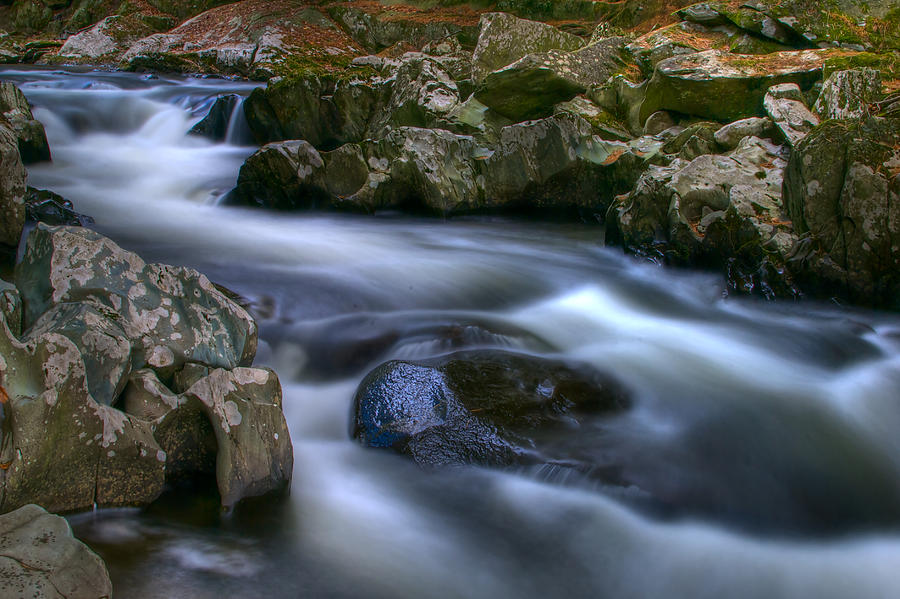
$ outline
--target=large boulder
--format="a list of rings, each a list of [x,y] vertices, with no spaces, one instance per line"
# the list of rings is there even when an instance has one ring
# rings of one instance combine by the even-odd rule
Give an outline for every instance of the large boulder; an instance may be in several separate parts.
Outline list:
[[[26,172],[20,156],[17,136],[13,128],[5,118],[0,115],[0,244],[9,247],[17,247],[25,221]]]
[[[43,125],[33,117],[30,106],[23,93],[16,86],[9,82],[0,82],[0,111],[14,131],[16,136],[22,163],[27,164],[50,160],[50,151]]]
[[[141,38],[153,33],[153,28],[136,16],[130,15],[114,15],[103,19],[88,29],[79,32],[69,37],[58,51],[58,55],[67,58],[98,59],[102,57],[110,58],[125,51],[130,44]]]
[[[17,273],[15,295],[5,290],[0,330],[0,368],[5,420],[0,448],[0,513],[35,501],[54,511],[73,511],[99,506],[144,505],[156,499],[166,484],[185,472],[182,456],[212,446],[209,468],[187,469],[192,473],[215,474],[223,505],[230,507],[243,498],[284,489],[289,484],[292,466],[290,438],[281,408],[281,390],[276,376],[270,371],[247,368],[255,355],[256,327],[247,313],[201,275],[189,269],[148,264],[91,230],[38,224],[27,240],[25,254]],[[155,412],[134,402],[136,379],[156,381]]]
[[[668,166],[652,167],[642,176],[632,192],[618,199],[611,207],[607,217],[607,242],[623,244],[629,250],[642,255],[660,256],[676,264],[703,265],[726,271],[730,288],[745,292],[759,292],[766,296],[795,295],[796,289],[785,266],[796,241],[783,207],[781,191],[786,155],[784,148],[754,137],[745,137],[729,155],[702,155],[688,162],[680,159]]]
[[[837,51],[811,51],[781,52],[760,56],[737,55],[718,50],[709,50],[704,52],[671,58],[658,63],[646,90],[646,96],[640,110],[641,120],[645,119],[658,110],[664,109],[704,118],[727,122],[763,114],[763,102],[767,89],[781,83],[797,83],[801,89],[808,89],[821,77],[824,61]]]
[[[800,87],[795,84],[781,84],[772,87],[767,91],[764,100],[764,106],[766,113],[772,120],[782,136],[789,146],[793,147],[809,133],[819,122],[819,118],[807,109]]]
[[[485,75],[476,94],[478,100],[495,111],[515,121],[548,116],[556,104],[570,100],[576,95],[584,92],[591,86],[605,83],[611,76],[623,69],[624,64],[622,56],[626,40],[622,38],[607,38],[573,52],[552,51],[536,54],[530,54],[508,65]]]
[[[529,54],[545,53],[551,50],[574,51],[584,45],[584,40],[576,36],[561,31],[544,23],[522,19],[506,13],[488,13],[481,16],[479,37],[473,56],[472,76],[478,82],[482,81],[489,73],[513,63]]]
[[[900,131],[900,119],[871,117],[863,120],[832,120],[824,122],[799,143],[792,154],[785,178],[785,199],[796,230],[811,235],[805,253],[798,256],[809,276],[808,284],[824,294],[845,296],[860,302],[894,308],[900,308],[900,253],[896,250],[900,242]]]
[[[48,599],[103,599],[112,596],[112,587],[108,572],[102,560],[85,545],[73,537],[71,529],[66,520],[59,516],[47,513],[44,509],[36,505],[27,505],[0,517],[0,594],[7,597],[40,597]]]
[[[233,198],[243,203],[284,208],[328,207],[369,212],[381,209],[402,209],[440,215],[519,209],[579,212],[589,217],[604,212],[614,196],[628,190],[646,165],[659,159],[661,142],[644,138],[628,143],[604,140],[592,134],[591,124],[570,113],[562,112],[547,118],[502,127],[495,143],[484,143],[473,137],[443,130],[408,127],[397,128],[381,139],[349,144],[331,151],[320,152],[304,141],[270,143],[248,159],[240,172]]]
[[[596,426],[596,419],[625,410],[630,404],[629,394],[613,378],[585,365],[576,365],[509,352],[483,350],[458,353],[419,362],[393,361],[383,364],[367,375],[358,388],[354,404],[353,436],[366,446],[391,449],[409,456],[421,465],[436,466],[463,464],[502,466],[527,463],[564,462],[575,468],[594,466],[566,446],[563,438],[576,433],[580,424]],[[591,443],[583,434],[581,441]]]
[[[819,96],[813,108],[814,112],[823,120],[834,119],[846,119],[861,118],[869,113],[869,105],[879,98],[882,92],[882,80],[880,71],[863,68],[833,72],[825,81]]]

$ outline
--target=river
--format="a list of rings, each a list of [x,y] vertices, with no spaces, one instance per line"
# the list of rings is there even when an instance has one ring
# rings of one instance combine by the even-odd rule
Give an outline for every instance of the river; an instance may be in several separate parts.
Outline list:
[[[104,72],[6,69],[0,77],[20,84],[47,130],[54,162],[29,167],[29,184],[59,192],[96,221],[95,228],[150,261],[189,265],[248,299],[259,322],[261,343],[256,363],[276,368],[284,388],[284,407],[294,443],[295,471],[289,500],[222,515],[211,497],[174,492],[149,509],[110,509],[68,516],[77,534],[108,563],[117,598],[314,597],[318,598],[777,597],[859,598],[896,597],[900,584],[900,317],[810,301],[774,303],[722,296],[723,282],[715,275],[662,268],[603,246],[599,227],[495,218],[417,219],[391,214],[371,216],[274,212],[219,205],[252,148],[238,118],[225,144],[187,135],[218,93],[249,94],[253,83]],[[368,370],[390,357],[422,358],[475,347],[494,347],[590,363],[622,380],[634,395],[634,407],[605,427],[602,460],[614,465],[631,484],[608,487],[549,467],[503,471],[473,468],[426,471],[389,452],[362,448],[348,436],[354,390]],[[669,497],[667,510],[647,509],[646,494]]]

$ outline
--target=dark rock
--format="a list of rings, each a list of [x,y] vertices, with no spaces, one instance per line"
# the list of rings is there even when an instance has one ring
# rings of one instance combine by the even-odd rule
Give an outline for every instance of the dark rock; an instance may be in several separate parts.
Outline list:
[[[26,172],[20,156],[17,137],[15,132],[5,117],[0,116],[0,244],[9,247],[14,247],[18,245],[25,219]]]
[[[26,211],[26,220],[30,222],[42,222],[49,225],[84,226],[94,223],[94,218],[74,212],[73,204],[61,196],[51,191],[28,187],[25,199]]]
[[[242,97],[236,94],[219,95],[212,105],[207,115],[189,130],[189,134],[201,136],[217,143],[225,140],[232,117],[233,111],[241,109]]]
[[[554,434],[575,434],[580,424],[588,420],[622,411],[630,405],[629,396],[615,380],[589,367],[499,351],[463,352],[419,362],[391,361],[375,369],[361,383],[356,395],[353,437],[369,447],[390,448],[408,455],[421,465],[475,464],[496,466],[564,460],[573,457],[559,454],[553,443],[546,440]]]

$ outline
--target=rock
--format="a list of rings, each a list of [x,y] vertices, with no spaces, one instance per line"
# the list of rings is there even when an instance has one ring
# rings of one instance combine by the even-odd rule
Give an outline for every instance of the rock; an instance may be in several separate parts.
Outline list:
[[[357,389],[353,437],[368,447],[389,448],[409,456],[421,465],[434,466],[465,464],[500,466],[565,460],[575,467],[579,459],[551,440],[554,434],[576,435],[579,424],[626,409],[630,404],[629,395],[615,380],[585,365],[575,365],[513,353],[484,350],[458,353],[419,362],[394,361],[383,364],[368,374]]]
[[[617,117],[584,96],[578,96],[570,101],[561,103],[556,106],[556,111],[570,114],[582,118],[590,124],[594,133],[604,140],[630,141],[633,137],[628,131],[626,125],[620,121]]]
[[[607,216],[607,242],[621,244],[635,253],[662,257],[674,263],[706,266],[727,271],[731,288],[743,292],[759,292],[767,296],[793,296],[796,292],[791,274],[785,266],[796,241],[782,206],[781,187],[786,160],[783,148],[754,137],[746,137],[729,156],[702,155],[689,162],[677,160],[667,167],[652,167],[641,177],[633,191],[612,205]]]
[[[33,117],[30,107],[22,91],[9,82],[0,82],[0,111],[12,128],[16,136],[22,162],[26,165],[51,159],[50,151],[43,125]]]
[[[640,139],[630,143],[607,141],[592,135],[591,124],[573,114],[563,112],[544,119],[501,127],[495,142],[484,143],[475,138],[438,129],[399,127],[380,140],[368,140],[320,153],[304,141],[270,143],[248,159],[242,168],[232,197],[244,203],[282,207],[322,207],[369,212],[384,209],[397,209],[441,215],[521,209],[583,212],[587,215],[603,213],[614,195],[628,190],[647,163],[661,159],[659,140]]]
[[[161,383],[152,371],[140,371],[132,379],[132,388],[128,394],[125,408],[154,420],[155,435],[166,455],[166,474],[168,480],[178,480],[187,475],[194,476],[198,473],[214,473],[223,506],[230,509],[242,499],[286,491],[290,484],[293,465],[292,444],[281,406],[282,392],[277,376],[273,371],[250,368],[236,368],[232,370],[215,369],[197,379],[182,393],[174,394]]]
[[[127,45],[153,32],[152,28],[135,16],[130,15],[124,16],[117,15],[107,17],[100,21],[90,28],[70,36],[59,50],[58,54],[63,57],[96,59],[106,56],[123,52]]]
[[[83,215],[74,211],[74,207],[70,201],[51,191],[28,187],[25,198],[26,212],[26,222],[41,222],[50,225],[84,226],[94,223],[94,219],[89,216]]]
[[[593,84],[605,83],[608,78],[623,68],[622,52],[625,44],[625,38],[609,38],[573,52],[550,51],[538,54],[530,54],[509,65],[482,76],[482,83],[476,92],[476,99],[497,112],[515,121],[549,116],[557,103],[570,100]]]
[[[896,309],[900,306],[900,265],[896,249],[900,235],[900,149],[900,119],[871,117],[858,121],[825,121],[799,142],[791,156],[784,182],[786,204],[799,234],[809,233],[811,240],[805,253],[796,255],[797,264],[807,273],[807,285],[822,294],[843,296],[862,303]]]
[[[382,137],[395,127],[403,126],[420,127],[428,127],[435,126],[451,112],[460,101],[459,89],[451,76],[443,67],[440,61],[419,53],[408,53],[402,57],[399,65],[392,78],[390,101],[387,106],[375,108],[370,118],[373,122],[368,127],[369,136],[375,138]]]
[[[689,126],[667,141],[662,147],[662,151],[668,154],[677,154],[682,158],[689,161],[704,154],[715,154],[718,149],[715,134],[720,127],[717,123],[705,122],[699,122]]]
[[[668,129],[676,126],[676,123],[671,114],[666,111],[657,111],[648,117],[648,118],[644,125],[644,135],[657,135]]]
[[[289,485],[292,468],[292,447],[281,407],[281,387],[274,372],[245,367],[255,356],[255,325],[248,315],[201,275],[188,269],[148,264],[91,230],[38,225],[29,236],[14,290],[3,290],[0,330],[0,380],[6,395],[4,437],[0,452],[0,512],[35,501],[55,511],[84,510],[94,506],[145,505],[153,501],[166,485],[188,475],[215,473],[223,505],[230,507],[244,498],[282,490]],[[160,380],[167,380],[176,390],[169,390]],[[25,310],[16,306],[20,296]]]
[[[860,118],[869,114],[869,104],[878,99],[882,90],[882,83],[880,71],[863,68],[832,73],[826,80],[818,99],[812,109],[822,120]]]
[[[47,512],[37,505],[27,505],[0,517],[0,594],[9,597],[45,597],[49,599],[100,599],[112,597],[112,586],[106,567],[100,558],[84,544],[74,538],[70,527],[65,519]]]
[[[481,16],[478,40],[473,56],[472,76],[475,81],[480,83],[489,73],[510,65],[527,55],[547,52],[551,50],[573,51],[583,46],[584,42],[581,38],[561,31],[544,23],[522,19],[506,13],[488,13]]]
[[[217,97],[206,116],[189,130],[189,134],[201,136],[215,142],[220,142],[225,140],[234,110],[242,110],[242,97],[236,94],[226,94]]]
[[[763,138],[770,137],[773,132],[774,123],[768,118],[751,117],[739,120],[724,126],[715,132],[714,139],[721,147],[727,151],[734,150],[745,137],[754,137]]]
[[[819,119],[807,109],[803,101],[803,97],[798,86],[794,84],[782,84],[771,87],[766,94],[764,101],[764,108],[790,147],[795,146],[814,127],[819,124]]]
[[[42,314],[63,303],[77,301],[92,307],[102,314],[114,312],[116,321],[132,344],[131,364],[136,370],[147,365],[159,369],[177,369],[187,362],[196,362],[227,369],[250,364],[256,351],[256,325],[248,314],[214,287],[205,276],[189,268],[149,264],[95,232],[79,228],[38,226],[29,236],[24,256],[16,271],[16,284],[24,297],[26,328],[31,327]]]
[[[829,57],[829,51],[814,51],[782,52],[760,56],[747,56],[731,54],[717,50],[709,50],[700,53],[670,58],[659,63],[646,89],[646,95],[640,111],[642,121],[658,110],[663,109],[720,121],[732,121],[762,114],[764,94],[771,86],[783,83],[797,83],[801,89],[809,88],[821,75],[824,61]]]
[[[26,187],[26,172],[19,153],[17,136],[14,130],[5,117],[0,116],[0,245],[14,247],[18,245],[25,219],[25,210],[24,199]]]

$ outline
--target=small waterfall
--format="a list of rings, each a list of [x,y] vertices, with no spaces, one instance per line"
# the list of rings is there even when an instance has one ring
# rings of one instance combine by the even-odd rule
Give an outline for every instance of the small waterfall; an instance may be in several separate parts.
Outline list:
[[[241,96],[238,101],[234,104],[227,126],[225,136],[225,144],[238,146],[249,145],[253,143],[252,133],[249,127],[244,110],[244,104],[246,97]]]

